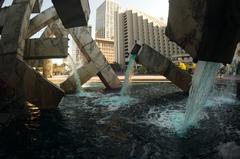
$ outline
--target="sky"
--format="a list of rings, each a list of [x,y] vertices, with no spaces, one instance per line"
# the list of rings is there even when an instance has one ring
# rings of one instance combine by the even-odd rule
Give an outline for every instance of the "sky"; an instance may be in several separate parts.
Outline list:
[[[146,13],[153,16],[157,18],[164,18],[165,21],[167,21],[168,11],[168,0],[118,0],[119,3],[121,7],[126,8],[135,8],[145,12]],[[95,32],[96,14],[96,9],[105,1],[103,0],[89,0],[91,12],[89,21],[89,25],[91,25],[93,29],[92,32],[93,37],[95,37]],[[51,6],[52,6],[51,0],[43,0],[43,5],[42,10],[44,10]],[[13,0],[5,0],[4,5],[4,6],[8,5],[7,6],[11,4]]]

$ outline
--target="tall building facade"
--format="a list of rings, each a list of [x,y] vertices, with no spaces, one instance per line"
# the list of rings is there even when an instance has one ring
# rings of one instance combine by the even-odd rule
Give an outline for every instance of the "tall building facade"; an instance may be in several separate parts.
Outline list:
[[[120,7],[116,0],[106,0],[97,8],[96,17],[96,38],[107,39],[113,40],[114,38],[114,14],[115,12],[119,12]]]
[[[99,48],[103,54],[106,58],[109,63],[112,64],[116,62],[115,60],[116,58],[115,59],[114,46],[114,41],[112,40],[104,39],[96,38],[96,42]]]
[[[114,35],[116,59],[117,63],[123,66],[127,66],[129,59],[129,53],[131,52],[132,48],[136,41],[147,44],[162,54],[169,58],[170,58],[174,55],[186,54],[183,50],[178,46],[174,43],[169,41],[165,34],[165,22],[161,19],[157,19],[146,14],[135,10],[127,10],[121,13],[115,12],[115,31]]]

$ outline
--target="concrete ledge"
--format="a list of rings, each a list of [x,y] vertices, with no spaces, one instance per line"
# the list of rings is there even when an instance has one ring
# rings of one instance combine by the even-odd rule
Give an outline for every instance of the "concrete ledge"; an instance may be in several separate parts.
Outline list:
[[[155,50],[153,49],[149,46],[145,44],[144,44],[140,50],[137,57],[136,61],[141,64],[148,68],[149,68],[155,72],[160,74],[164,76],[174,84],[183,90],[183,91],[188,92],[190,88],[191,84],[192,76],[188,73],[186,71],[182,70],[179,68],[168,59]]]
[[[88,0],[68,0],[66,4],[66,0],[52,0],[53,3],[59,16],[65,27],[66,28],[70,28],[83,26],[87,26],[88,21],[90,13],[90,9]]]
[[[24,59],[28,59],[26,60],[33,59],[41,59],[58,58],[66,58],[68,55],[68,39],[66,38],[50,38],[44,39],[46,38],[42,38],[40,39],[30,39],[26,40],[24,55]]]
[[[77,68],[77,72],[79,76],[76,77],[79,77],[80,78],[81,84],[82,84],[86,83],[89,79],[97,74],[97,69],[95,65],[93,65],[95,64],[91,62],[83,66],[78,69]],[[71,75],[71,76],[67,78],[67,80],[60,84],[60,86],[65,92],[66,93],[75,93],[77,89],[76,78],[75,80],[76,76],[74,75]]]
[[[58,19],[58,16],[54,7],[50,7],[52,8],[49,8],[44,11],[32,19],[31,20],[29,24],[29,30],[28,28],[27,38],[31,37],[33,35],[42,29],[49,24],[53,22]]]
[[[52,109],[56,108],[64,95],[64,93],[61,89],[56,87],[55,85],[48,81],[44,78],[37,72],[30,67],[24,62],[18,59],[14,56],[3,56],[1,57],[0,58],[0,71],[1,75],[0,77],[9,87],[13,88],[28,101],[33,104],[37,106],[41,109]]]

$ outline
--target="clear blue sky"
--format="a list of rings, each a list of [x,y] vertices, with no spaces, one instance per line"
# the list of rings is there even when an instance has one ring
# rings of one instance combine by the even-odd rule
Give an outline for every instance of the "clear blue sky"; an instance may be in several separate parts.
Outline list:
[[[123,8],[129,8],[131,7],[136,8],[143,11],[148,14],[157,17],[161,17],[165,19],[165,21],[167,21],[168,9],[168,0],[118,0],[118,1]],[[95,28],[96,10],[99,5],[105,1],[103,0],[89,0],[91,11],[91,13],[89,23],[93,28],[93,36],[95,33]],[[44,10],[49,7],[52,6],[51,0],[43,0],[43,6],[42,10]],[[5,0],[4,5],[9,5],[11,4],[13,0]],[[67,0],[66,1],[67,3]]]

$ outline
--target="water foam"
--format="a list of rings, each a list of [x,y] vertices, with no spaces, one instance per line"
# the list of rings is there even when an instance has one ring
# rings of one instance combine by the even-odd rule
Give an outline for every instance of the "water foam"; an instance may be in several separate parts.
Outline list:
[[[95,105],[99,105],[103,106],[108,107],[108,110],[113,111],[117,110],[121,107],[124,106],[128,106],[136,104],[139,102],[138,99],[128,96],[122,96],[118,94],[115,94],[111,93],[113,94],[108,94],[106,95],[102,94],[98,99],[94,100]]]

